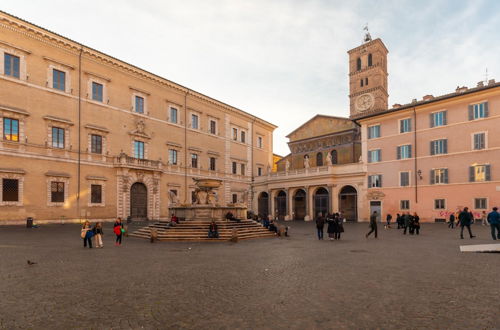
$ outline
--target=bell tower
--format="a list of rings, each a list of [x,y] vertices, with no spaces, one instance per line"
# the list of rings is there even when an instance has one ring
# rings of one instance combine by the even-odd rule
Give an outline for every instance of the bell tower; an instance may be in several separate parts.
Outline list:
[[[369,113],[386,110],[388,107],[387,76],[388,78],[387,65],[387,57],[388,51],[383,42],[379,38],[372,40],[366,26],[366,34],[362,45],[348,51],[349,56],[350,116],[355,117],[365,113]]]

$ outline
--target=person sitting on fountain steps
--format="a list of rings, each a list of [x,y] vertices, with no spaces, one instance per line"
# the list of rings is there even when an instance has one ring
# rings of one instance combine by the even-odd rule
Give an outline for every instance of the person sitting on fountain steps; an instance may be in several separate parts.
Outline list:
[[[234,217],[233,213],[230,210],[226,215],[226,219],[232,221],[240,222],[241,220]]]
[[[218,227],[215,221],[216,220],[212,220],[209,226],[208,234],[208,238],[219,238]]]

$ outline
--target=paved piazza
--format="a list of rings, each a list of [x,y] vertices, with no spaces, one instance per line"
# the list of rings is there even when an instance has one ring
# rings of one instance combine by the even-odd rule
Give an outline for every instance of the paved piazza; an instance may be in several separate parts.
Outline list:
[[[364,239],[368,224],[348,224],[342,241],[316,241],[314,223],[293,222],[289,239],[263,239],[231,243],[152,243],[136,238],[125,239],[122,247],[113,246],[111,224],[106,224],[104,249],[83,249],[78,225],[46,225],[36,229],[8,226],[0,226],[0,329],[28,328],[41,329],[113,329],[206,328],[229,329],[291,328],[297,329],[356,328],[417,328],[450,329],[462,328],[491,329],[500,327],[499,289],[500,254],[459,253],[459,244],[492,243],[487,228],[479,225],[472,226],[477,239],[459,240],[459,230],[450,230],[443,224],[423,224],[421,236],[404,236],[396,229],[379,231],[379,239]],[[32,266],[27,265],[28,259],[38,263]]]

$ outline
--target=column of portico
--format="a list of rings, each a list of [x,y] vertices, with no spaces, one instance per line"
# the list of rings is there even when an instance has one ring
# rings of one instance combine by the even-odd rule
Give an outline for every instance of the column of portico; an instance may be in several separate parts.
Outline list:
[[[273,190],[268,190],[268,210],[270,215],[274,218],[275,216],[275,203],[273,195]]]
[[[287,216],[289,217],[289,220],[293,220],[293,211],[292,204],[293,198],[291,193],[292,189],[291,188],[287,188],[286,190],[287,196],[287,208],[288,212]]]
[[[314,214],[314,202],[313,197],[314,199],[313,193],[314,187],[306,186],[304,188],[306,192],[306,213],[309,217],[308,221],[314,219],[315,215]]]
[[[328,186],[330,202],[330,211],[333,213],[338,212],[339,208],[338,191],[337,192],[338,189],[336,184],[332,184],[328,185]]]

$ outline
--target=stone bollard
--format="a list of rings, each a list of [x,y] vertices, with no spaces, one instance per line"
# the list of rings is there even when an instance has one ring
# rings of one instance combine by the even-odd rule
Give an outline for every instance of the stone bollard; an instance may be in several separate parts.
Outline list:
[[[231,234],[231,236],[230,241],[236,243],[238,242],[238,232],[236,228],[233,228]]]
[[[150,242],[153,243],[157,241],[158,237],[158,233],[156,229],[151,229],[150,232]]]

